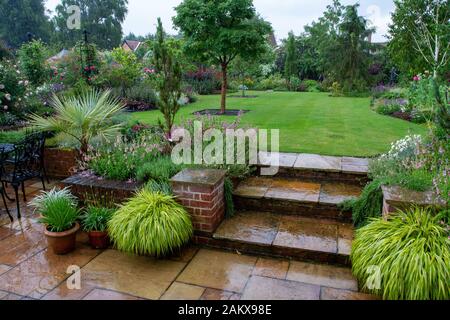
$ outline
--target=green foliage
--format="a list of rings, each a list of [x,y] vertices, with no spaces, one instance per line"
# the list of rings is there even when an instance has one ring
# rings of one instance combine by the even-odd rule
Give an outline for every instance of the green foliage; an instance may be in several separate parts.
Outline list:
[[[86,160],[87,164],[87,168],[91,169],[94,173],[103,177],[114,180],[120,180],[124,181],[130,179],[136,179],[138,170],[141,170],[146,163],[150,162],[162,152],[166,145],[166,143],[161,135],[149,133],[144,131],[141,135],[137,136],[134,140],[126,141],[120,137],[110,144],[103,144],[88,153]]]
[[[6,143],[15,144],[19,142],[24,138],[25,138],[26,132],[25,130],[20,130],[16,131],[0,131],[0,143]]]
[[[295,37],[293,33],[294,32],[290,32],[288,38],[286,42],[286,51],[285,66],[284,75],[288,82],[289,87],[290,91],[295,91],[298,87],[299,84],[296,85],[292,83],[292,79],[298,78],[298,67],[296,63],[297,62],[296,57],[297,55],[295,43]]]
[[[401,1],[394,1],[395,9],[392,15],[392,22],[389,26],[389,34],[390,40],[388,46],[390,55],[395,63],[405,75],[409,78],[425,70],[436,70],[438,74],[442,75],[449,70],[448,44],[450,41],[450,26],[448,22],[450,15],[450,7],[447,0],[403,0]],[[435,50],[436,38],[439,46],[437,62],[434,56],[436,52]],[[437,12],[440,14],[436,17]]]
[[[385,299],[394,300],[450,300],[450,243],[447,230],[429,210],[417,208],[406,212],[399,212],[391,216],[387,221],[381,218],[375,219],[368,225],[356,231],[356,237],[353,243],[351,256],[353,272],[364,290],[380,295]],[[380,288],[370,290],[367,285],[373,276],[370,271],[372,266],[379,268]]]
[[[125,91],[124,98],[130,101],[142,102],[147,104],[150,106],[156,106],[158,102],[158,98],[157,94],[153,88],[149,86],[149,84],[145,82],[141,82],[141,83],[135,85],[129,88]]]
[[[86,211],[82,219],[82,223],[84,231],[89,232],[93,231],[102,232],[107,231],[108,223],[115,211],[114,209],[99,207],[93,207],[91,206],[86,209]]]
[[[173,193],[172,188],[169,182],[167,181],[162,181],[150,180],[145,184],[144,189],[150,192],[155,193],[159,192],[163,194],[170,195],[174,194]]]
[[[222,75],[222,86],[221,109],[223,113],[226,107],[227,75],[229,64],[238,56],[247,59],[255,59],[266,51],[267,36],[272,30],[270,25],[257,15],[252,0],[237,0],[224,2],[220,0],[185,0],[175,8],[177,15],[173,20],[175,25],[183,34],[186,38],[186,52],[194,57],[196,61],[212,63],[221,67]]]
[[[303,81],[302,80],[302,84],[306,87],[306,91],[309,92],[319,92],[321,91],[319,82],[315,80],[312,80],[308,79]]]
[[[260,90],[269,90],[286,91],[287,89],[287,85],[286,80],[282,78],[283,77],[279,74],[275,74],[263,79],[256,84],[255,89]]]
[[[119,209],[108,223],[108,228],[110,236],[118,250],[141,255],[160,256],[166,256],[187,243],[193,234],[193,228],[188,214],[182,206],[178,204],[172,196],[152,192],[145,190],[141,190],[135,196],[122,206]]]
[[[177,61],[171,49],[168,45],[165,39],[162,23],[160,17],[158,20],[157,34],[156,36],[157,40],[154,45],[154,62],[159,79],[157,82],[157,88],[159,91],[159,98],[158,105],[159,109],[163,115],[165,122],[164,124],[160,123],[161,126],[169,138],[174,124],[175,117],[180,108],[179,101],[182,93],[181,88],[182,74],[180,65]]]
[[[346,211],[352,210],[352,217],[354,225],[359,228],[367,224],[370,218],[379,217],[381,216],[382,212],[383,196],[381,188],[382,182],[375,180],[366,185],[362,192],[361,196],[357,199],[345,201],[340,206],[341,210]]]
[[[30,32],[37,39],[41,39],[45,41],[49,40],[52,27],[46,14],[45,0],[22,0],[18,1],[12,0],[0,0],[0,38],[4,40],[10,45],[15,48],[18,48],[23,43],[29,40],[28,35]]]
[[[394,103],[390,104],[386,104],[382,102],[383,103],[378,103],[375,108],[375,111],[380,114],[385,115],[392,115],[393,113],[401,111],[402,107],[400,104]]]
[[[77,208],[77,200],[70,192],[67,188],[60,190],[55,188],[50,191],[43,192],[32,200],[29,205],[35,208],[39,212],[42,217],[39,221],[44,224],[46,224],[49,231],[54,232],[62,232],[71,229],[79,216],[79,211]]]
[[[0,113],[10,113],[16,116],[22,116],[26,102],[25,96],[29,91],[29,82],[18,69],[18,67],[14,61],[2,60],[4,61],[0,61],[0,102],[1,108]]]
[[[22,71],[32,84],[36,86],[42,85],[48,78],[50,73],[50,69],[46,63],[46,59],[48,58],[48,49],[42,41],[38,40],[33,40],[33,41],[23,44],[19,50],[18,53],[20,61],[20,67]]]
[[[154,180],[160,182],[167,182],[183,168],[179,165],[174,164],[170,156],[164,156],[155,158],[150,161],[143,164],[138,168],[136,176],[138,181],[145,182],[150,180]]]
[[[339,97],[343,95],[343,91],[339,82],[333,82],[331,89],[331,95],[334,97]]]
[[[227,217],[229,218],[234,216],[235,211],[233,199],[233,189],[234,189],[232,181],[228,177],[225,179],[224,186],[225,208],[226,216]]]
[[[107,81],[111,87],[118,87],[122,89],[122,94],[125,94],[125,90],[131,88],[138,82],[142,75],[142,65],[138,62],[137,58],[133,52],[126,51],[122,48],[117,48],[112,51],[112,57],[117,64],[112,66],[109,70],[109,74],[106,75]]]
[[[83,30],[89,31],[88,40],[92,43],[96,44],[99,48],[106,49],[112,49],[120,46],[122,38],[122,24],[126,19],[128,0],[102,0],[100,3],[96,0],[62,0],[55,10],[56,16],[52,19],[58,31],[56,35],[56,40],[67,47],[75,45],[79,39],[83,39]],[[79,29],[71,29],[67,28],[67,21],[71,20],[72,11],[67,9],[73,5],[79,6],[81,10],[81,25]]]
[[[75,139],[80,143],[80,153],[84,155],[87,153],[89,144],[93,138],[99,138],[103,140],[108,140],[115,136],[120,130],[123,124],[113,124],[111,119],[120,114],[124,107],[119,101],[110,95],[110,91],[106,91],[102,93],[94,90],[90,90],[84,92],[81,96],[77,97],[72,96],[60,98],[55,95],[52,104],[56,114],[53,117],[47,118],[34,114],[29,117],[32,126],[39,130],[46,131],[52,131],[69,135]]]

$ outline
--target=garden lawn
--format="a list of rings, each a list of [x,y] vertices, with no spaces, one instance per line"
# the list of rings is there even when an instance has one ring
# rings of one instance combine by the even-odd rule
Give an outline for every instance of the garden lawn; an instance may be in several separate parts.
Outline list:
[[[370,109],[370,98],[330,97],[328,93],[257,92],[248,92],[249,95],[258,95],[258,98],[227,98],[227,109],[251,110],[242,116],[242,123],[255,128],[266,129],[280,129],[280,151],[285,152],[312,153],[324,155],[347,156],[373,156],[388,151],[391,143],[409,134],[425,134],[427,127],[387,116],[379,115]],[[192,113],[205,109],[217,109],[220,104],[220,96],[215,94],[210,96],[200,96],[197,102],[181,108],[176,121],[195,117]],[[132,116],[134,120],[139,120],[145,123],[156,124],[159,118],[163,118],[158,110],[153,111],[134,113]],[[230,121],[236,117],[221,116],[226,121]]]

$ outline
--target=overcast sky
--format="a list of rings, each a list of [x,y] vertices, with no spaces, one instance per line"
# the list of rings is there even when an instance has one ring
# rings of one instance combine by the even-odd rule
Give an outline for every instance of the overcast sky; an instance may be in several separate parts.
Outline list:
[[[255,7],[264,19],[272,23],[277,39],[281,39],[286,37],[289,31],[293,30],[297,34],[303,31],[303,26],[310,23],[320,17],[328,4],[332,2],[331,0],[254,0]],[[143,35],[155,32],[157,17],[161,17],[165,28],[173,33],[171,17],[175,15],[173,8],[179,4],[182,0],[129,0],[128,13],[126,20],[123,26],[125,34],[132,32],[138,35]],[[387,33],[387,27],[390,22],[390,14],[394,9],[393,0],[360,0],[360,14],[369,19],[377,29],[377,33],[373,41],[385,41],[384,35]],[[53,11],[60,0],[47,0],[47,8]],[[353,4],[358,0],[340,0],[344,4]]]

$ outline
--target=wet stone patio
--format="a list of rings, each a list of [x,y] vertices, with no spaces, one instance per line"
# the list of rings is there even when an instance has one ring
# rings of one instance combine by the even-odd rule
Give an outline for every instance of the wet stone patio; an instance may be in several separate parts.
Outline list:
[[[376,297],[358,292],[356,280],[352,276],[349,268],[254,256],[225,251],[200,248],[195,246],[186,247],[178,256],[162,260],[126,254],[112,249],[102,251],[90,249],[87,237],[83,232],[78,234],[76,251],[64,256],[57,256],[48,250],[46,240],[43,234],[43,226],[38,224],[37,216],[22,202],[22,219],[11,224],[2,206],[0,212],[0,299],[9,300],[32,299],[121,300],[156,299],[187,300],[216,300],[261,299],[266,300],[289,299],[376,299]],[[69,290],[66,282],[70,275],[66,269],[73,265],[79,266],[81,270],[81,290]],[[32,182],[27,184],[28,201],[40,191],[40,184]],[[16,215],[13,202],[10,208],[15,218]],[[51,185],[58,183],[54,180]]]

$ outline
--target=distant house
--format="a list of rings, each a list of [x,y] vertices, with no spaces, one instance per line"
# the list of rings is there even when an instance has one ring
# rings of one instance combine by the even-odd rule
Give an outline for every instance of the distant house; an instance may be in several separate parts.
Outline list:
[[[123,45],[122,43],[122,48],[126,51],[130,51],[134,52],[139,48],[142,43],[143,42],[132,40],[124,40]]]
[[[272,32],[271,32],[268,39],[270,44],[274,49],[278,48],[278,44],[274,33]]]

